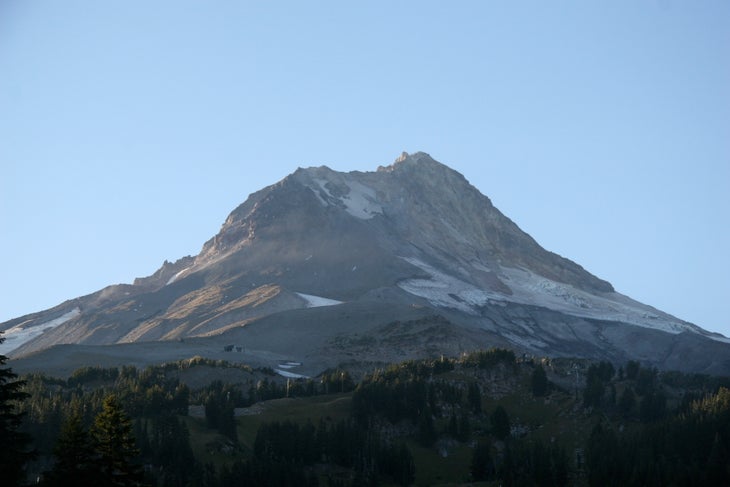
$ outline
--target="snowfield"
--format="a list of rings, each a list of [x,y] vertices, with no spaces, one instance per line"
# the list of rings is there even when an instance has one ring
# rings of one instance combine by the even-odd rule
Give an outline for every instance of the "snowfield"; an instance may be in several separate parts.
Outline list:
[[[305,300],[308,308],[328,306],[332,306],[341,304],[344,302],[335,300],[317,296],[300,293],[297,292],[296,294]]]
[[[5,340],[0,346],[0,354],[6,355],[32,339],[40,335],[45,331],[56,327],[70,320],[80,316],[81,312],[78,307],[55,319],[36,325],[27,325],[28,321],[24,322],[9,329],[2,334]]]
[[[166,285],[172,284],[174,282],[190,269],[193,267],[191,266],[183,269],[175,274],[167,281]]]
[[[352,181],[348,183],[350,191],[343,201],[349,214],[361,219],[371,219],[377,214],[382,214],[382,206],[377,203],[376,195],[373,189],[358,182]]]
[[[340,202],[345,206],[345,210],[351,215],[357,218],[366,220],[372,218],[377,214],[382,214],[383,208],[377,201],[375,190],[359,182],[352,180],[346,182],[349,192],[341,198],[332,195],[326,185],[330,182],[325,179],[314,179],[315,187],[310,187],[319,200],[324,206],[328,206],[333,202]],[[326,200],[322,195],[326,195]]]
[[[401,257],[406,261],[430,275],[429,279],[409,279],[397,284],[400,288],[412,294],[427,299],[432,305],[455,309],[474,315],[479,315],[479,308],[489,303],[510,302],[528,305],[535,305],[578,317],[620,322],[674,334],[685,332],[699,333],[714,340],[726,342],[730,340],[719,335],[702,333],[701,329],[618,293],[591,294],[567,284],[556,282],[523,269],[513,268],[501,268],[497,273],[505,284],[514,292],[511,296],[494,291],[480,289],[462,280],[447,274],[418,259]],[[480,264],[474,267],[485,270]]]
[[[279,368],[284,369],[290,369],[296,367],[298,367],[302,365],[302,363],[298,362],[286,362],[279,365]]]
[[[415,258],[402,258],[411,264],[421,269],[430,275],[430,279],[411,279],[401,282],[397,285],[409,293],[425,298],[432,304],[438,306],[457,309],[464,312],[475,315],[479,314],[475,307],[485,305],[491,297],[502,298],[501,294],[485,292],[459,279],[446,274]]]
[[[307,376],[290,372],[278,369],[274,369],[274,372],[283,377],[290,378],[296,378],[294,379],[303,378],[310,378]]]

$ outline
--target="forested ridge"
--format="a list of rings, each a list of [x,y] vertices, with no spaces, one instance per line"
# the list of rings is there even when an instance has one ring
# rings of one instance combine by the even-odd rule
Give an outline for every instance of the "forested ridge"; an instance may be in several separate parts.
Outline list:
[[[198,358],[141,369],[84,367],[65,380],[41,375],[16,376],[3,356],[0,371],[0,430],[3,447],[0,465],[5,476],[3,485],[134,485],[165,486],[306,485],[342,486],[480,483],[484,485],[730,485],[730,378],[659,371],[635,362],[616,364],[579,360],[518,357],[510,350],[492,349],[468,354],[387,365],[357,377],[343,369],[331,370],[314,379],[285,379],[268,370]]]

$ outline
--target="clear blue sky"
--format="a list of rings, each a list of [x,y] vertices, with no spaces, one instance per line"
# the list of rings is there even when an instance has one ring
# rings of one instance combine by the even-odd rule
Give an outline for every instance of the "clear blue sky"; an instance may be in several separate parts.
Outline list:
[[[0,321],[56,305],[61,301],[154,272],[162,262],[198,252],[204,241],[215,234],[229,212],[254,191],[279,180],[300,166],[327,165],[338,170],[370,170],[393,161],[403,151],[424,151],[457,170],[544,247],[576,261],[623,293],[708,329],[730,334],[730,1],[719,1],[505,2],[338,2],[148,1],[91,1],[37,2],[2,0],[0,4],[0,250],[3,260],[0,284]]]

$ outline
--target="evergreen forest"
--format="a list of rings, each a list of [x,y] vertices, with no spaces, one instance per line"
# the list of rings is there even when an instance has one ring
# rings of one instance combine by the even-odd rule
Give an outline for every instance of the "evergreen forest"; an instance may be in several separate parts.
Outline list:
[[[730,485],[730,378],[660,371],[634,361],[621,364],[574,359],[548,359],[515,355],[511,350],[491,349],[466,354],[375,366],[369,371],[330,370],[315,378],[286,379],[272,370],[199,358],[140,369],[128,365],[120,368],[85,367],[65,378],[34,374],[18,377],[7,358],[0,355],[0,468],[4,485],[218,487],[246,485],[287,486],[343,486],[408,485],[601,486]]]

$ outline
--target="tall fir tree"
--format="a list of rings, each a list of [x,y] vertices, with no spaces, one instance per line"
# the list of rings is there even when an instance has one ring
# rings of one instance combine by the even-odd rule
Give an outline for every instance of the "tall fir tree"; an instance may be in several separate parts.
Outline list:
[[[490,479],[495,474],[494,464],[490,452],[491,447],[489,443],[485,441],[479,441],[473,451],[470,469],[473,481],[482,481]]]
[[[548,393],[549,385],[545,369],[541,364],[538,364],[533,371],[531,378],[531,386],[533,395],[536,397],[544,396]]]
[[[91,432],[93,442],[97,457],[97,464],[103,479],[99,486],[119,487],[134,486],[141,485],[142,477],[142,472],[140,467],[134,463],[139,452],[136,446],[131,419],[122,409],[117,397],[113,394],[106,397],[103,403],[102,411],[96,416]]]
[[[80,414],[73,413],[62,425],[59,437],[54,448],[54,454],[56,461],[52,469],[47,475],[47,485],[58,487],[69,487],[81,485],[96,485],[100,483],[99,470],[94,460],[94,451],[88,431],[84,428]]]
[[[22,390],[25,381],[20,380],[10,367],[4,367],[9,359],[5,356],[0,354],[0,469],[3,485],[11,486],[22,485],[25,479],[25,464],[35,456],[30,446],[32,438],[19,430],[23,419],[23,414],[16,411],[18,402],[27,398],[28,394]],[[0,343],[4,342],[5,338],[0,335]]]
[[[152,419],[152,433],[148,448],[152,464],[160,467],[160,483],[165,486],[174,487],[187,485],[194,479],[202,476],[202,471],[194,456],[190,443],[190,434],[185,424],[172,414],[167,414]]]
[[[492,432],[495,437],[500,440],[506,440],[510,434],[511,426],[509,417],[505,409],[500,405],[495,408],[495,410],[490,417],[492,425]]]
[[[467,397],[468,395],[468,400],[471,410],[476,414],[480,414],[482,411],[482,399],[481,392],[479,386],[476,382],[470,382],[468,386]]]

